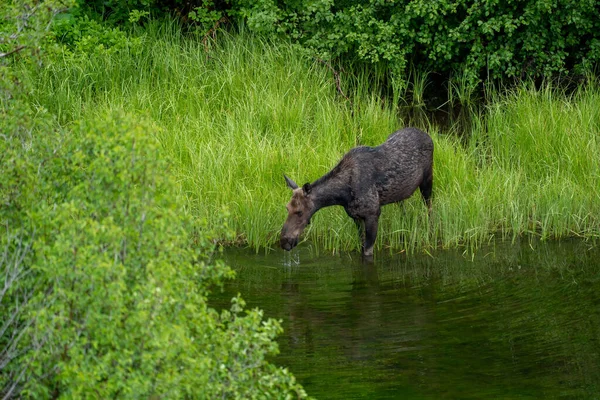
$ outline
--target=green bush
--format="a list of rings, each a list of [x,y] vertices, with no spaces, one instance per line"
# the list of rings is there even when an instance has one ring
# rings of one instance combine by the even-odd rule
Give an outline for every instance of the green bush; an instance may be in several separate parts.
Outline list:
[[[130,37],[122,30],[116,27],[110,27],[95,20],[86,15],[80,16],[76,12],[62,14],[53,22],[52,36],[53,40],[62,45],[67,49],[79,55],[90,55],[102,52],[113,53],[126,50],[136,51],[139,47],[140,43],[140,38]]]
[[[35,398],[84,397],[92,392],[99,397],[135,398],[152,396],[210,398],[221,396],[237,398],[304,396],[304,392],[289,373],[268,363],[264,357],[278,350],[274,338],[282,330],[276,320],[263,320],[260,310],[244,311],[243,299],[234,298],[231,310],[219,314],[207,306],[208,289],[233,275],[221,262],[210,261],[216,251],[209,230],[199,227],[184,210],[167,163],[158,155],[160,151],[149,126],[126,117],[107,115],[101,119],[78,124],[59,138],[51,152],[36,154],[35,146],[28,163],[12,176],[24,176],[36,183],[21,187],[22,208],[32,236],[28,242],[31,247],[22,269],[30,276],[14,283],[15,293],[22,288],[30,296],[21,326],[23,336],[18,346],[23,354],[12,361],[2,378],[11,378],[14,382],[0,381],[5,388],[16,382],[22,389],[21,395]],[[22,150],[11,151],[5,147],[10,155],[4,158],[2,167],[15,162]],[[17,226],[9,213],[3,213],[4,230]],[[11,182],[3,177],[3,196],[10,195]],[[5,248],[16,250],[16,246],[4,240]],[[24,374],[11,373],[11,367]],[[18,369],[23,365],[27,365],[25,372]]]
[[[376,65],[375,70],[390,70],[387,77],[402,85],[412,67],[420,72],[433,72],[447,79],[453,74],[466,75],[471,84],[482,79],[525,78],[548,77],[569,74],[581,74],[594,68],[600,60],[600,22],[597,2],[593,0],[520,0],[512,2],[473,0],[446,0],[433,2],[425,0],[380,1],[350,0],[335,2],[331,0],[208,0],[182,1],[130,0],[126,1],[79,1],[82,12],[91,15],[98,15],[108,22],[121,25],[140,20],[143,15],[158,17],[177,15],[184,21],[197,24],[204,35],[215,27],[227,16],[247,25],[251,30],[269,35],[280,35],[299,44],[317,57],[327,60],[339,60],[344,63]]]
[[[600,59],[600,22],[597,2],[593,0],[578,1],[566,0],[522,0],[511,2],[472,0],[454,0],[432,1],[425,0],[373,1],[349,0],[335,3],[331,0],[263,0],[257,1],[239,0],[233,3],[232,13],[245,19],[252,30],[270,33],[281,33],[315,52],[322,58],[341,58],[376,64],[382,63],[390,67],[395,74],[404,75],[411,63],[421,71],[431,71],[448,75],[457,71],[467,71],[473,81],[479,78],[534,77],[570,73],[579,73],[597,64]]]

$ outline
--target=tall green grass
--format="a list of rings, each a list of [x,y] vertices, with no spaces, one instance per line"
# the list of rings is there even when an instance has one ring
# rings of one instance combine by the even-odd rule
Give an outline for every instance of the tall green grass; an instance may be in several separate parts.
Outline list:
[[[259,249],[273,246],[286,215],[285,205],[291,195],[283,180],[283,172],[300,183],[313,181],[331,169],[346,151],[357,145],[378,145],[393,131],[408,125],[393,108],[381,102],[366,79],[356,76],[352,104],[338,95],[330,70],[286,43],[268,41],[242,31],[235,34],[222,33],[207,53],[202,42],[184,38],[177,26],[155,22],[149,26],[138,48],[116,54],[105,52],[59,58],[36,77],[35,101],[57,115],[61,125],[113,109],[146,116],[155,126],[154,132],[173,165],[167,173],[177,175],[194,216],[216,224],[224,207],[231,213],[230,227],[237,233],[237,240]],[[548,85],[539,90],[525,84],[507,95],[496,95],[482,116],[474,116],[470,130],[460,141],[431,126],[419,126],[429,132],[435,141],[434,210],[430,221],[418,193],[402,204],[383,207],[377,247],[397,251],[420,249],[435,246],[479,245],[496,237],[512,239],[523,234],[551,238],[570,236],[600,237],[600,107],[600,90],[591,84],[569,96]],[[342,209],[333,207],[318,212],[304,236],[321,248],[333,251],[356,249],[359,244],[356,228]]]

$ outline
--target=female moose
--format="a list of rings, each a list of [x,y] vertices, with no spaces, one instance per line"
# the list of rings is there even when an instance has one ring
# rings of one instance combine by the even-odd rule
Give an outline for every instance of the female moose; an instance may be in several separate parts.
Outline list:
[[[304,184],[301,189],[293,180],[284,175],[287,184],[293,191],[292,198],[287,205],[288,215],[281,232],[280,244],[283,249],[289,251],[298,244],[299,236],[314,214],[323,207],[338,205],[343,206],[350,217],[357,223],[362,239],[362,250],[365,257],[373,256],[373,248],[376,239],[381,206],[409,198],[418,187],[430,212],[433,177],[433,142],[429,135],[417,128],[405,128],[390,135],[384,143],[376,147],[361,146],[351,149],[332,170],[314,182]],[[364,235],[361,229],[364,225]]]

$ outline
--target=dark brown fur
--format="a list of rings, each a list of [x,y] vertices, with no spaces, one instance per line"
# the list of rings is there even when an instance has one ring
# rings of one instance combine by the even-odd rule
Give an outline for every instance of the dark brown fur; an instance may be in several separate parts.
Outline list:
[[[381,206],[409,198],[418,187],[427,206],[430,211],[433,177],[433,143],[430,137],[424,132],[415,128],[407,128],[393,133],[384,143],[376,147],[359,146],[346,153],[340,162],[328,173],[311,184],[307,183],[301,188],[289,178],[285,177],[287,184],[293,191],[292,198],[287,206],[288,217],[282,229],[280,243],[283,249],[290,250],[297,245],[300,235],[314,213],[325,206],[342,205],[348,214],[357,224],[363,240],[363,254],[371,257],[377,233],[378,221]],[[361,232],[364,225],[364,236]]]

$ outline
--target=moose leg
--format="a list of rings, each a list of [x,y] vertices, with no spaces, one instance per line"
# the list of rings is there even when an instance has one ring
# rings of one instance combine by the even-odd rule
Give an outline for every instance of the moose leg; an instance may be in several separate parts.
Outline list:
[[[373,250],[377,235],[378,226],[378,222],[379,214],[367,217],[364,221],[365,229],[365,238],[363,246],[363,255],[367,257],[373,257]]]
[[[433,174],[431,168],[424,174],[425,176],[422,182],[419,187],[424,201],[428,209],[428,213],[431,214],[431,202],[433,182]]]

